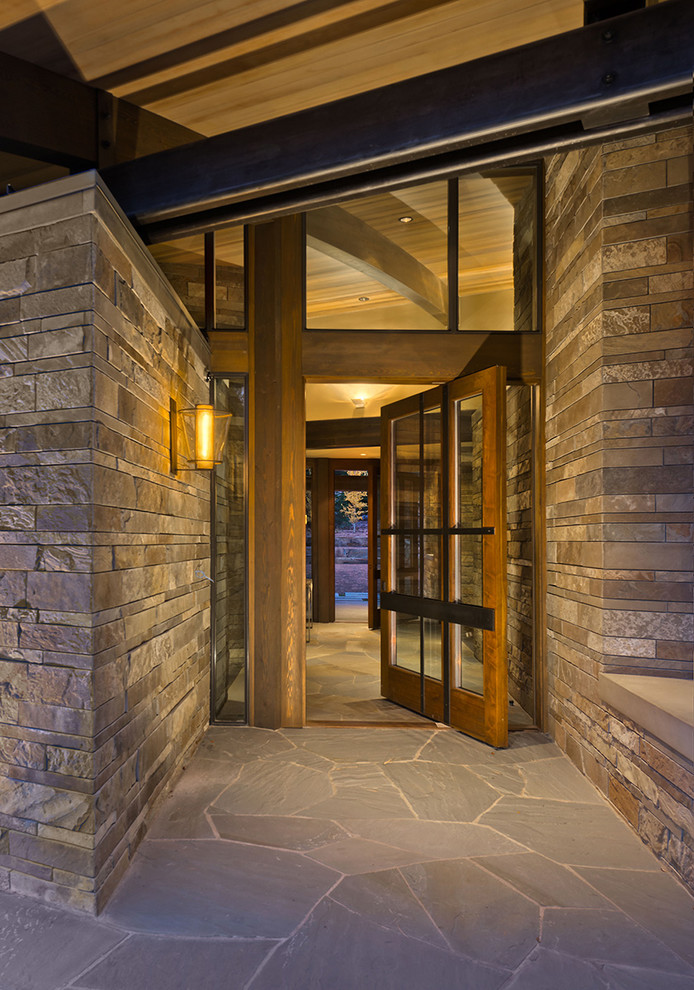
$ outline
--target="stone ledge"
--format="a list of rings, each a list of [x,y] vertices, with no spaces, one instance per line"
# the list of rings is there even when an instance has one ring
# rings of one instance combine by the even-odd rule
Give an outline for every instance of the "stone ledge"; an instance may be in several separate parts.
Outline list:
[[[694,680],[644,675],[604,674],[599,675],[598,690],[601,699],[689,760],[694,760]]]

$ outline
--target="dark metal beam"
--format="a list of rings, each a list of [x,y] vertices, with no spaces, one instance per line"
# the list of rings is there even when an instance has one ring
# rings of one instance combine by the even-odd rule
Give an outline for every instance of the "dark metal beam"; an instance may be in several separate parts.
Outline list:
[[[14,154],[49,162],[77,170],[96,166],[98,159],[97,106],[97,90],[80,82],[60,75],[4,53],[0,53],[0,91],[2,95],[2,108],[0,112],[0,150]]]
[[[428,160],[436,170],[474,153],[478,156],[494,142],[505,144],[507,154],[578,139],[600,138],[606,131],[627,131],[650,124],[648,116],[634,125],[628,121],[662,110],[681,117],[685,110],[662,103],[691,96],[694,61],[694,5],[688,0],[670,1],[531,44],[215,137],[102,172],[127,214],[144,228],[163,221],[155,237],[160,240],[167,221],[176,232],[249,219],[301,208],[313,188],[324,186],[316,202],[338,201],[342,190],[354,193],[368,189],[376,171],[382,183],[397,181],[398,169],[425,172]]]
[[[7,54],[0,52],[0,151],[61,165],[75,171],[127,161],[140,155],[147,155],[199,139],[197,133],[92,86]]]

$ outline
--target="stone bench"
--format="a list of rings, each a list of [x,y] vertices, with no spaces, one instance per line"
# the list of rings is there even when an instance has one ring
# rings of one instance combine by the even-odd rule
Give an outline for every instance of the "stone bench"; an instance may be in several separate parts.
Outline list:
[[[689,760],[694,760],[694,680],[656,676],[616,674],[603,673],[599,675],[598,688],[600,698],[611,707],[622,714]]]

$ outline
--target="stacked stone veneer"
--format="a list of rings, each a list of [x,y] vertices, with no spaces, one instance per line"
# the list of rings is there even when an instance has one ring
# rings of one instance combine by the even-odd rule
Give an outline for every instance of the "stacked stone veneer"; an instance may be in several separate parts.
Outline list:
[[[598,678],[601,672],[692,677],[692,127],[683,127],[555,157],[547,162],[546,244],[547,330],[548,677],[550,730],[558,742],[632,824],[646,842],[690,884],[694,883],[693,764],[599,701]]]
[[[150,257],[93,172],[0,198],[0,640],[0,883],[11,889],[97,911],[123,871],[142,832],[148,810],[208,720],[209,583],[195,573],[209,566],[209,479],[201,473],[169,474],[169,396],[182,406],[206,399],[207,345]]]
[[[533,459],[531,405],[531,385],[510,385],[506,392],[507,430],[506,462],[507,466],[507,581],[507,646],[509,694],[534,721],[536,713],[535,688],[535,674],[533,662],[533,533],[532,504],[533,486],[532,471]]]

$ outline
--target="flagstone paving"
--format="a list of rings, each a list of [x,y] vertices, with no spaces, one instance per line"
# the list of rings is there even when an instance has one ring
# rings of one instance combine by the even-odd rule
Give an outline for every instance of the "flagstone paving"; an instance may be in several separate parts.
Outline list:
[[[509,750],[501,752],[432,724],[428,729],[320,727],[291,730],[212,727],[155,818],[130,867],[103,914],[96,920],[5,892],[0,893],[0,990],[371,990],[694,990],[694,901],[548,738],[536,732],[513,733]]]

